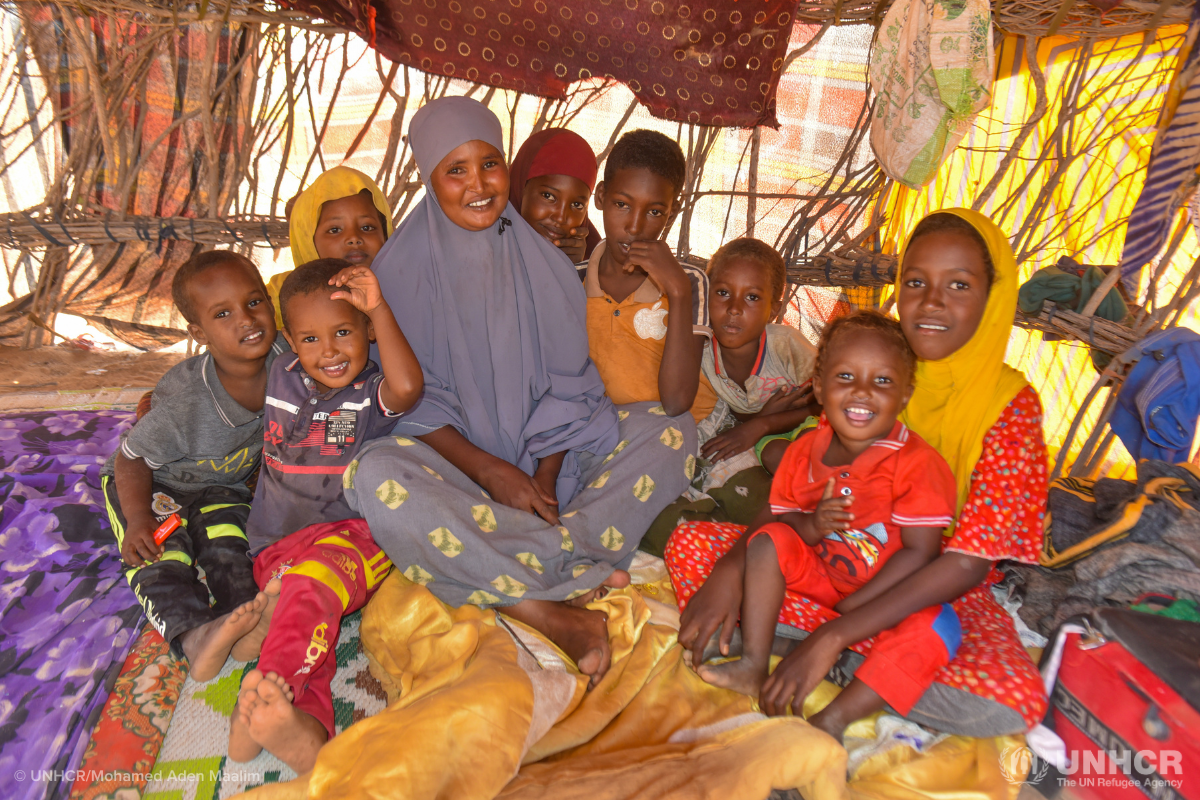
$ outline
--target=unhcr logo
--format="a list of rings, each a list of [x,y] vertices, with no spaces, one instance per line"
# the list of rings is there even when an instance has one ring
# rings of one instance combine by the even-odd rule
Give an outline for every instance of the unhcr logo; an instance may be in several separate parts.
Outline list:
[[[1010,784],[1017,785],[1027,784],[1032,785],[1040,783],[1049,772],[1050,764],[1037,756],[1031,749],[1023,745],[1006,747],[1000,754],[1000,770],[1003,776]]]

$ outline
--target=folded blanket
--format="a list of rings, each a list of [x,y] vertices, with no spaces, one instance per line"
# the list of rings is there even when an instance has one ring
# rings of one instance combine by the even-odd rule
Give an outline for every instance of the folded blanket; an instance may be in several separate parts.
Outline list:
[[[765,800],[774,788],[797,787],[807,800],[864,796],[901,798],[955,790],[1016,798],[999,769],[1001,750],[1022,743],[1018,736],[977,741],[953,736],[924,753],[892,751],[861,766],[854,784],[846,784],[846,752],[828,736],[795,717],[764,719],[749,698],[704,684],[685,662],[672,622],[669,582],[615,591],[591,606],[606,611],[614,651],[612,668],[597,688],[586,692],[586,680],[550,642],[519,624],[473,606],[448,609],[424,588],[393,572],[364,612],[362,635],[373,669],[390,697],[387,710],[346,730],[322,749],[313,772],[294,781],[258,788],[252,798],[353,797],[453,798],[460,800],[643,798],[716,798]],[[826,682],[809,700],[805,710],[812,714],[836,695],[837,688]],[[873,722],[867,720],[848,731],[859,738],[875,739]]]

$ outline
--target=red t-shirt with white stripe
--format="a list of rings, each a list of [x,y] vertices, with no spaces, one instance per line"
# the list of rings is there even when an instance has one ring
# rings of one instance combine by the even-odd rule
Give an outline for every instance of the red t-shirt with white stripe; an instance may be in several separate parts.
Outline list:
[[[831,476],[835,481],[834,496],[854,496],[850,510],[855,516],[852,529],[829,533],[816,547],[817,555],[827,564],[833,585],[846,595],[862,587],[882,566],[891,555],[903,548],[899,529],[906,527],[947,527],[953,522],[957,495],[954,477],[945,461],[937,451],[898,420],[888,435],[874,442],[848,465],[830,467],[821,462],[835,434],[823,416],[817,428],[789,445],[773,481],[770,497],[771,510],[776,516],[791,512],[814,513]]]

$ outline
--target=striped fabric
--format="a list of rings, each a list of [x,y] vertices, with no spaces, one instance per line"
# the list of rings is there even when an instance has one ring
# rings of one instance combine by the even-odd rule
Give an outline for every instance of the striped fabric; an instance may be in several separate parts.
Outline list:
[[[1166,243],[1172,221],[1181,205],[1195,190],[1200,159],[1200,47],[1195,46],[1200,29],[1200,3],[1193,7],[1192,21],[1179,58],[1180,62],[1164,107],[1158,136],[1150,161],[1144,186],[1129,219],[1124,250],[1120,261],[1123,280],[1136,290],[1136,276],[1159,252]]]

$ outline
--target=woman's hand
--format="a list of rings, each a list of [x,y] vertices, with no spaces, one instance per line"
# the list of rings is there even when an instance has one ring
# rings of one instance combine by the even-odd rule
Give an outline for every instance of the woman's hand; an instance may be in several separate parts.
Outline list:
[[[517,467],[501,460],[497,459],[493,467],[488,469],[479,482],[493,499],[509,507],[535,514],[552,524],[558,524],[557,500],[553,493],[545,490],[540,483]]]
[[[835,620],[819,627],[782,660],[764,684],[760,693],[759,704],[762,711],[769,716],[784,716],[789,706],[796,717],[803,717],[803,702],[828,674],[847,645],[840,640]]]
[[[753,419],[736,426],[726,432],[714,437],[704,444],[701,450],[701,456],[714,463],[728,459],[753,448],[764,435],[762,425],[759,420]]]
[[[708,578],[693,597],[682,614],[678,640],[683,647],[691,652],[694,667],[699,668],[703,662],[705,649],[715,633],[720,630],[719,648],[722,654],[727,654],[731,640],[739,619],[744,579],[744,548],[737,548],[718,560]]]

